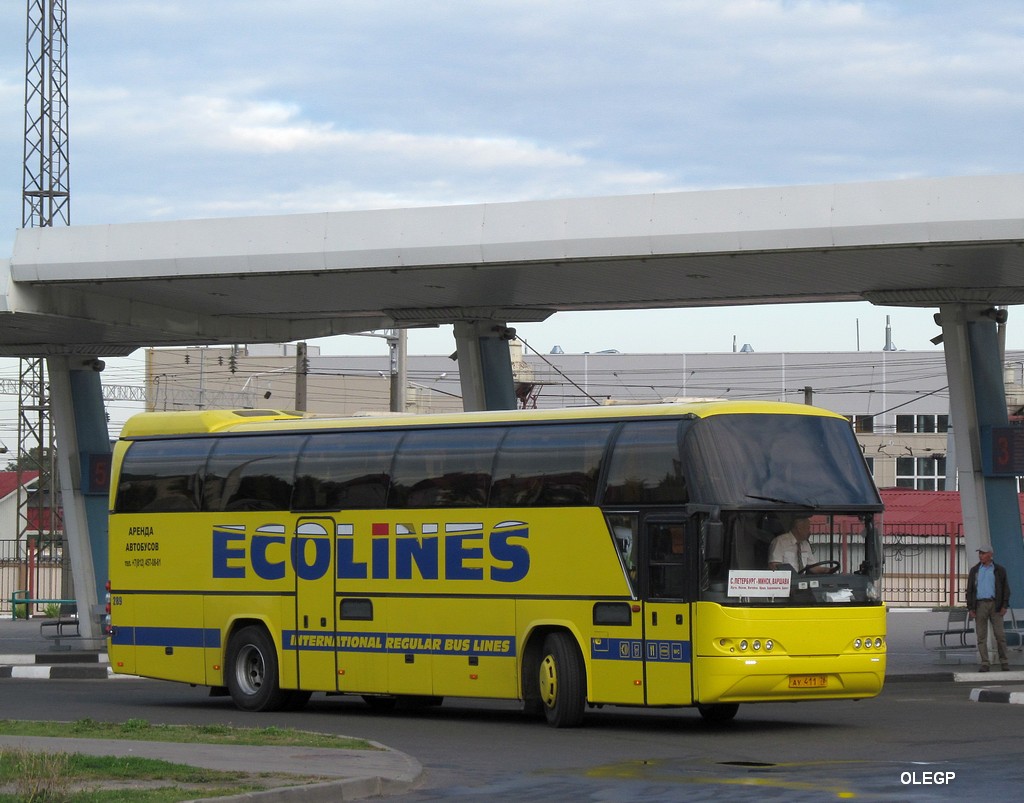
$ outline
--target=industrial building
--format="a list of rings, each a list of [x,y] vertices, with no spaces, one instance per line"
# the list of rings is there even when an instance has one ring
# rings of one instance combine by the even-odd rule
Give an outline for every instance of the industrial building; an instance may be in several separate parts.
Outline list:
[[[513,371],[520,406],[541,408],[617,403],[647,403],[680,398],[762,399],[814,404],[846,415],[852,422],[877,485],[922,490],[954,490],[954,479],[947,480],[947,465],[952,469],[948,383],[942,350],[762,353],[745,346],[732,352],[627,354],[615,351],[569,354],[556,347],[548,354],[536,353],[513,341]],[[383,414],[392,409],[396,372],[403,377],[404,399],[400,408],[416,414],[462,410],[458,355],[409,355],[399,367],[387,356],[329,356],[315,346],[279,345],[153,349],[147,350],[147,410],[170,410],[225,407],[302,408],[319,415]],[[1024,351],[1008,352],[1004,360],[1007,403],[1011,418],[1024,406]]]

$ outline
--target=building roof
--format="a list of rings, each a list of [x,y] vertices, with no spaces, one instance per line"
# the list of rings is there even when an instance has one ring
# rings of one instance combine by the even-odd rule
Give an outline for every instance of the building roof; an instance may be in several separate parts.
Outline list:
[[[963,528],[963,519],[959,491],[921,491],[903,488],[889,488],[879,490],[885,507],[884,522],[886,531],[890,532],[901,527],[909,526],[914,527],[943,526],[947,531],[961,533]],[[1021,518],[1024,522],[1024,494],[1018,494],[1018,501],[1021,508]]]
[[[16,471],[0,471],[0,500],[5,499],[17,490],[19,473]],[[37,478],[39,473],[38,471],[29,471],[22,474],[24,484],[27,484]]]

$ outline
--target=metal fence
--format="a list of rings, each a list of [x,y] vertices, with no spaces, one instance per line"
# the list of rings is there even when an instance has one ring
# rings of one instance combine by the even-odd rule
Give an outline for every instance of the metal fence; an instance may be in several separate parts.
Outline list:
[[[12,613],[11,597],[17,592],[19,596],[37,599],[61,599],[63,571],[61,550],[29,548],[24,540],[0,540],[0,615],[10,617]],[[32,616],[45,614],[45,606],[35,605],[27,612]],[[18,609],[23,616],[27,606],[19,605]]]
[[[885,570],[882,585],[882,597],[890,607],[930,607],[963,605],[968,565],[962,530],[951,531],[946,525],[918,525],[901,527],[899,532],[884,532],[883,539]],[[60,555],[28,549],[23,541],[0,540],[0,615],[11,616],[11,596],[16,591],[33,598],[61,598],[62,571]],[[41,606],[34,606],[32,615],[43,614]]]
[[[903,525],[897,531],[888,529],[883,533],[884,569],[882,588],[883,598],[889,606],[900,607],[956,606],[965,604],[966,575],[970,567],[968,561],[961,526],[952,531],[948,525]]]

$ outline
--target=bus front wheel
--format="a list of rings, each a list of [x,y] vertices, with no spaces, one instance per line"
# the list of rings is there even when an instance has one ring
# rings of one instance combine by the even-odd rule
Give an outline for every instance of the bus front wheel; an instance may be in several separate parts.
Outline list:
[[[226,662],[227,686],[235,705],[240,709],[254,712],[279,710],[289,702],[289,693],[279,688],[278,666],[274,644],[264,629],[256,626],[246,626],[233,635],[229,643]]]
[[[579,652],[573,639],[564,633],[552,633],[545,638],[540,659],[538,677],[541,704],[548,724],[557,728],[578,726],[582,721],[586,704],[585,685],[585,672]]]

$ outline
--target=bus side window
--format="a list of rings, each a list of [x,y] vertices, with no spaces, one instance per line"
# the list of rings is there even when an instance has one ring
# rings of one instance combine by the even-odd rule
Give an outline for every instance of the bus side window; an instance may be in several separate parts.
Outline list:
[[[270,435],[266,436],[244,436],[219,440],[207,464],[207,482],[204,491],[204,510],[215,511],[288,510],[291,502],[296,457],[305,439],[305,435]]]
[[[394,463],[388,507],[480,507],[485,505],[491,482],[491,465],[500,440],[504,434],[504,428],[496,427],[460,429],[430,429],[409,432],[399,446]]]
[[[614,425],[600,424],[535,425],[512,427],[498,449],[489,503],[490,507],[542,507],[592,505],[595,501],[601,461]]]
[[[623,567],[632,581],[635,583],[638,563],[637,552],[639,544],[637,536],[638,524],[638,516],[634,514],[608,514],[607,519],[616,549],[620,557]]]
[[[602,500],[604,505],[665,504],[684,504],[689,500],[680,457],[680,422],[672,420],[631,422],[624,424],[614,444]]]
[[[337,511],[345,509],[367,509],[382,508],[386,505],[393,453],[403,433],[399,431],[345,431],[330,433],[313,433],[299,457],[292,509],[307,511]]]
[[[121,513],[146,512],[197,511],[200,487],[205,463],[213,441],[205,439],[173,439],[165,440],[140,441],[132,444],[127,451],[121,469],[114,510]]]

